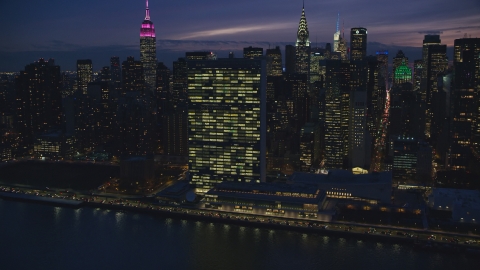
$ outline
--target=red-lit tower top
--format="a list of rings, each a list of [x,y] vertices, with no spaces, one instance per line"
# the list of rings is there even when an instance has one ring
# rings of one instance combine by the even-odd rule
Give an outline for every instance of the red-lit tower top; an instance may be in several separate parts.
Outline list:
[[[155,31],[153,22],[150,21],[150,16],[148,4],[148,0],[146,0],[146,8],[145,19],[142,24],[140,32],[140,37],[150,37],[154,38],[155,36]]]

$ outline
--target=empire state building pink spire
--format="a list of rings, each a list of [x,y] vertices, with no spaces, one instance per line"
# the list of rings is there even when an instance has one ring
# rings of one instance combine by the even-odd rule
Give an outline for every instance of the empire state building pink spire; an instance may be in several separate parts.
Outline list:
[[[155,31],[154,27],[153,22],[150,21],[150,13],[148,5],[148,0],[146,0],[146,4],[145,19],[142,24],[140,32],[140,37],[150,37],[154,38],[155,36]]]
[[[145,90],[153,92],[155,91],[156,69],[157,64],[156,53],[156,40],[154,24],[150,19],[150,12],[148,4],[148,0],[146,0],[146,5],[145,18],[141,25],[140,34],[140,61],[142,62],[145,81]]]
[[[148,0],[146,0],[146,11],[145,20],[150,20],[150,14],[148,4]]]

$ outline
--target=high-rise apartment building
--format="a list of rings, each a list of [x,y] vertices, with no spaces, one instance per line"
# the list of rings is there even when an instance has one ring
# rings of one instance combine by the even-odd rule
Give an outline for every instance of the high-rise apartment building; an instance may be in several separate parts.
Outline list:
[[[190,181],[195,186],[198,193],[204,193],[217,184],[226,181],[251,182],[258,182],[265,181],[266,123],[266,84],[265,61],[245,59],[219,59],[214,61],[188,61],[188,94],[189,104],[188,111],[189,165]]]
[[[157,60],[156,55],[156,39],[154,25],[152,21],[150,21],[150,14],[148,4],[148,0],[146,0],[146,9],[145,18],[141,25],[140,34],[140,61],[143,66],[143,72],[145,87],[146,90],[153,93],[155,90]]]
[[[307,78],[310,70],[310,46],[309,33],[304,7],[302,7],[302,12],[297,33],[297,39],[295,47],[295,72],[301,74],[307,74]]]
[[[36,62],[25,66],[25,70],[20,72],[16,79],[15,88],[17,103],[17,128],[19,133],[19,137],[23,140],[18,150],[20,154],[24,154],[33,148],[33,144],[34,136],[55,129],[62,129],[62,110],[61,81],[60,67],[55,64],[53,58],[47,61],[40,59]]]
[[[366,57],[367,45],[367,29],[362,27],[358,27],[356,28],[351,28],[350,37],[350,60],[356,61],[358,60],[362,60]]]
[[[135,61],[134,57],[129,56],[126,61],[122,62],[122,94],[124,95],[131,92],[141,92],[145,89],[144,76],[143,66],[141,61]]]

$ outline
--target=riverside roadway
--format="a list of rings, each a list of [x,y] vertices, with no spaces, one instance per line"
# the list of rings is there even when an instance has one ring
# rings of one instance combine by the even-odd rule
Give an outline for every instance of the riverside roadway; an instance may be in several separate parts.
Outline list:
[[[0,186],[0,192],[28,194],[35,196],[82,201],[88,206],[121,210],[136,211],[140,210],[151,213],[176,213],[194,219],[198,216],[198,219],[207,218],[212,221],[225,222],[239,221],[241,224],[254,226],[261,225],[270,225],[273,227],[283,229],[308,229],[308,231],[347,233],[353,236],[358,235],[365,236],[369,235],[378,237],[388,240],[396,241],[403,240],[410,238],[412,243],[415,240],[422,242],[422,247],[427,247],[436,246],[454,248],[459,247],[472,249],[480,251],[480,235],[454,233],[438,230],[429,230],[383,225],[374,225],[350,222],[322,222],[314,219],[292,218],[286,218],[274,216],[260,215],[254,215],[246,213],[200,209],[192,207],[176,205],[161,205],[143,201],[144,196],[134,196],[115,194],[96,194],[85,192],[76,192],[69,190],[52,189],[46,188],[41,190],[24,187]]]

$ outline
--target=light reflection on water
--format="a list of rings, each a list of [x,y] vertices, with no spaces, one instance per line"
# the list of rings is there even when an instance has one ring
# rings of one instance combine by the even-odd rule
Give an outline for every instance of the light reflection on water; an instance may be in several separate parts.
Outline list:
[[[421,250],[414,250],[411,246],[398,244],[369,242],[369,241],[306,233],[239,226],[235,225],[166,218],[116,211],[100,211],[91,208],[73,209],[4,201],[0,200],[0,239],[9,245],[8,249],[0,251],[1,269],[38,269],[42,268],[65,269],[66,264],[72,269],[91,269],[93,264],[98,269],[230,269],[390,269],[475,269],[473,259],[462,254],[438,254]],[[29,260],[21,259],[22,254],[29,254]]]
[[[125,218],[125,214],[122,212],[116,212],[115,215],[115,219],[118,226]]]
[[[60,220],[60,216],[63,208],[59,207],[54,207],[54,214],[56,223],[58,223]]]

